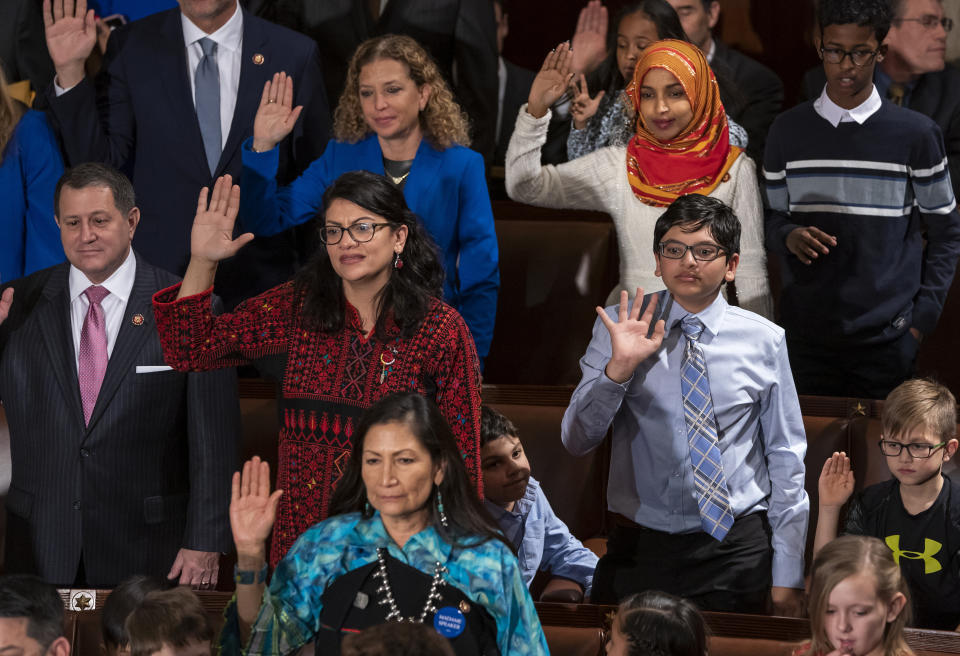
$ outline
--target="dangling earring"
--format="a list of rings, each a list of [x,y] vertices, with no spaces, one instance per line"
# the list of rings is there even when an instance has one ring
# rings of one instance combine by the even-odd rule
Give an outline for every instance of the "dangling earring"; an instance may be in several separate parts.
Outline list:
[[[363,515],[366,519],[372,516],[372,509],[370,504],[368,500],[365,504]]]
[[[449,527],[448,526],[448,520],[444,510],[441,493],[438,486],[436,496],[437,510],[440,520],[441,525],[445,528]]]
[[[400,252],[395,252],[393,263],[393,268],[398,270],[403,269],[404,263],[400,256]]]

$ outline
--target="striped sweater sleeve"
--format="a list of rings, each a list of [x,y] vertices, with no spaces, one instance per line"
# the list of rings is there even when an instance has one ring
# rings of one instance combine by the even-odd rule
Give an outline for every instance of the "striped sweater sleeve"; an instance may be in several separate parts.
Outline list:
[[[789,195],[786,177],[786,163],[783,151],[784,130],[782,121],[778,118],[771,127],[767,139],[762,170],[764,185],[765,221],[765,241],[767,250],[785,255],[789,254],[786,244],[787,235],[798,226],[791,218],[789,210]]]

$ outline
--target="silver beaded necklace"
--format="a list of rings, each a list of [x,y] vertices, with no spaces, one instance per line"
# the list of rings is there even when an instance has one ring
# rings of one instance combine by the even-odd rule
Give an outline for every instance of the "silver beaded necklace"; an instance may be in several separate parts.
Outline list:
[[[431,585],[423,608],[418,619],[411,617],[404,618],[401,613],[394,598],[387,573],[386,559],[387,549],[380,546],[377,550],[378,568],[373,577],[381,579],[381,584],[377,589],[377,593],[382,596],[378,601],[379,605],[387,606],[389,610],[386,617],[387,621],[416,623],[423,624],[430,613],[434,613],[437,609],[436,604],[440,599],[440,590],[446,583],[441,576],[449,570],[438,561],[435,565]]]

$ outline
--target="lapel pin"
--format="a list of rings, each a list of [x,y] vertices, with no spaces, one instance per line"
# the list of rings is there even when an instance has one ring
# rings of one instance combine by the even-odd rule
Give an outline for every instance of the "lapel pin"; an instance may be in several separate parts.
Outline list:
[[[132,316],[131,323],[135,326],[142,326],[144,322],[144,317],[142,314],[138,313]]]
[[[257,53],[253,55],[252,60],[255,65],[261,65],[264,63],[265,59],[263,55],[259,53]]]

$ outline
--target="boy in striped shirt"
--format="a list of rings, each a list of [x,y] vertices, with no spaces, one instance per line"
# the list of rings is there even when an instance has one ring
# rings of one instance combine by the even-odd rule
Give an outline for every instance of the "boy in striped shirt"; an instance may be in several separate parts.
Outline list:
[[[780,255],[783,281],[780,311],[799,393],[881,398],[912,374],[919,342],[936,327],[960,251],[960,226],[940,130],[930,118],[881,99],[872,82],[875,65],[886,53],[882,43],[892,19],[887,0],[821,0],[817,44],[828,81],[820,97],[781,114],[771,127],[764,158],[767,203],[766,242],[768,249]]]

